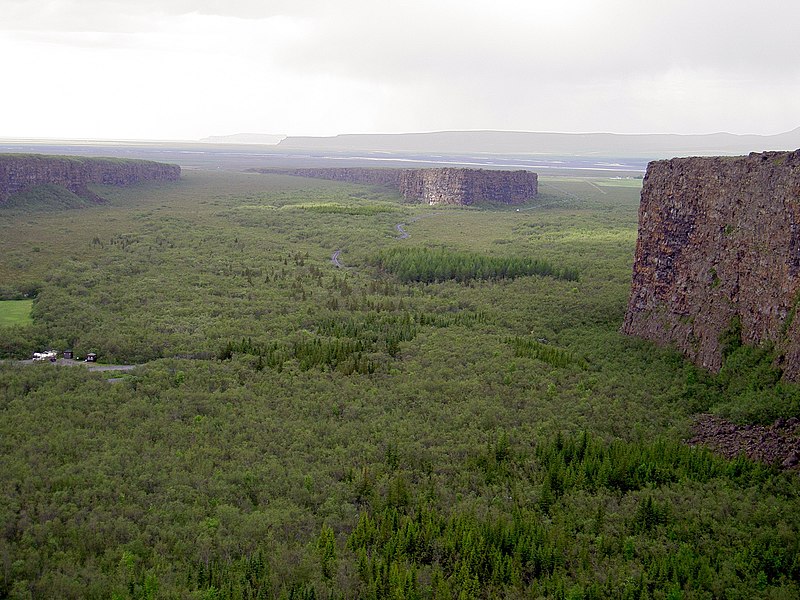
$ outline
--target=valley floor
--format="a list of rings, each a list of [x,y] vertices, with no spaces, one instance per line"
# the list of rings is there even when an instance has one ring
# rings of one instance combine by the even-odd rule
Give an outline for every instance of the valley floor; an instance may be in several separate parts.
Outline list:
[[[405,204],[385,190],[275,175],[194,172],[175,184],[101,190],[109,204],[82,210],[13,209],[0,220],[0,298],[35,291],[30,322],[0,328],[0,355],[21,360],[46,347],[98,354],[104,362],[138,366],[110,386],[107,373],[78,368],[0,364],[0,598],[125,598],[794,598],[800,594],[800,486],[796,475],[740,456],[728,458],[686,444],[698,413],[756,425],[797,417],[796,387],[764,383],[758,361],[724,379],[698,370],[675,353],[619,333],[627,300],[637,228],[638,189],[625,179],[542,179],[541,197],[520,210],[482,207],[445,209]]]

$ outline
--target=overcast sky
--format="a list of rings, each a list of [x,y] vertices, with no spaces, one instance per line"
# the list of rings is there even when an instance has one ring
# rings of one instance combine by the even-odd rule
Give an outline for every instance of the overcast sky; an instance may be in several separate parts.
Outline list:
[[[243,132],[319,135],[489,129],[538,131],[646,133],[778,133],[800,127],[800,3],[795,0],[451,0],[0,0],[0,137],[56,137],[110,139],[192,139]]]

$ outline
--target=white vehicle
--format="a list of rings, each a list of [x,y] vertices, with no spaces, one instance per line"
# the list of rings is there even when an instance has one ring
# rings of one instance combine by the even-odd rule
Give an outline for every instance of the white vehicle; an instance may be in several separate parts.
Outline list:
[[[41,362],[48,361],[55,362],[57,358],[57,352],[50,350],[42,352],[35,352],[33,355],[32,360],[36,362]]]

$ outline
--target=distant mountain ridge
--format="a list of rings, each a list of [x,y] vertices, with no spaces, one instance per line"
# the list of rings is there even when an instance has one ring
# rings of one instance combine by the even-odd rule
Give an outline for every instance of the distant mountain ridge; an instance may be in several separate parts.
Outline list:
[[[245,133],[219,136],[211,136],[198,140],[202,143],[223,144],[247,144],[276,145],[288,136],[281,134],[267,134]]]
[[[800,148],[800,127],[791,131],[774,135],[731,134],[727,133],[701,134],[625,134],[603,133],[562,133],[499,131],[447,131],[424,133],[384,134],[344,134],[330,137],[288,136],[278,144],[278,149],[295,149],[332,151],[389,152],[418,152],[575,155],[666,157],[696,155],[742,154],[771,150],[792,150]]]

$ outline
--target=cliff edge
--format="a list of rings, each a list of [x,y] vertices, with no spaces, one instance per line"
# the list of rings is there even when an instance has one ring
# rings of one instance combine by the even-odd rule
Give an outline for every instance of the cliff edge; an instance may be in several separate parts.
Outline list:
[[[800,150],[792,152],[766,152],[743,157],[685,158],[650,162],[644,179],[639,212],[639,226],[631,293],[622,331],[665,344],[673,344],[697,364],[717,372],[722,365],[721,336],[738,317],[744,344],[774,343],[786,379],[800,380],[800,319],[794,318],[800,295]]]
[[[91,184],[118,185],[129,185],[144,181],[174,181],[180,179],[180,166],[143,160],[40,155],[36,154],[0,154],[0,206],[11,196],[37,186],[50,185],[62,186],[78,196],[96,201],[102,200],[87,188]]]
[[[522,170],[513,171],[455,168],[399,169],[370,168],[310,168],[279,171],[291,175],[390,187],[396,188],[407,201],[431,204],[471,205],[477,202],[493,202],[509,204],[519,204],[536,197],[538,192],[538,178],[536,173]],[[278,171],[260,170],[266,173]]]

